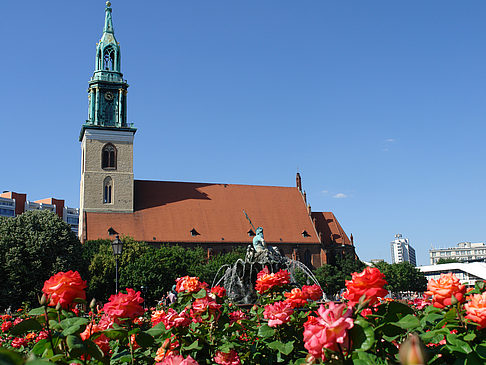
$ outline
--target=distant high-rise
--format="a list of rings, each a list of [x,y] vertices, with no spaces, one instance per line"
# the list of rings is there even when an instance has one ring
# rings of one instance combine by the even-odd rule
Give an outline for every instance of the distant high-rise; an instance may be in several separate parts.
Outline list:
[[[401,234],[396,234],[394,239],[391,243],[391,249],[392,263],[410,262],[414,266],[416,266],[416,258],[415,251],[409,243],[409,241],[407,238],[403,238]]]

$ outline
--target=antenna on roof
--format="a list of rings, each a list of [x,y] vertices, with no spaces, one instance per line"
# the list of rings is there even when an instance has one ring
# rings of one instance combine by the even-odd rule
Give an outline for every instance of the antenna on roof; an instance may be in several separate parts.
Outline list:
[[[243,210],[243,211],[247,220],[248,220],[250,224],[255,231],[256,233],[256,229],[252,223],[249,217],[244,209]]]

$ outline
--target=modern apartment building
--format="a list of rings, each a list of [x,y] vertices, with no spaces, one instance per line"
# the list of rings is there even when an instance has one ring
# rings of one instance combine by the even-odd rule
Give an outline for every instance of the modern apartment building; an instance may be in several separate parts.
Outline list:
[[[64,207],[64,200],[62,200],[51,198],[33,201],[28,201],[26,194],[11,192],[4,192],[0,194],[0,216],[10,217],[14,217],[30,210],[48,210],[58,215],[65,222],[70,225],[72,231],[77,234],[78,232],[79,208]]]
[[[459,242],[456,247],[448,248],[441,248],[435,249],[433,248],[429,250],[430,262],[432,265],[437,263],[441,259],[454,259],[460,261],[467,262],[472,261],[485,260],[486,256],[486,244],[483,242],[471,243],[473,242]]]
[[[401,234],[396,234],[394,239],[391,243],[391,249],[392,263],[410,262],[414,266],[416,266],[416,256],[415,251],[409,243],[408,238],[403,238]]]

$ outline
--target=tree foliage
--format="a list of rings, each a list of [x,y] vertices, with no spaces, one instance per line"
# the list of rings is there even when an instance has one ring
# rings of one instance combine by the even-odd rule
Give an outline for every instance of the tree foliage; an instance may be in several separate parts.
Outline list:
[[[455,263],[460,263],[461,261],[457,259],[453,258],[440,258],[437,262],[436,264],[440,264]]]
[[[5,308],[9,306],[19,306],[24,302],[34,304],[45,281],[54,274],[60,271],[79,270],[82,265],[80,253],[81,249],[81,244],[68,225],[52,212],[43,210],[41,211],[29,211],[13,218],[0,217],[0,278],[0,308]]]
[[[365,265],[360,260],[355,258],[354,254],[348,253],[336,256],[335,264],[325,264],[313,271],[325,293],[329,295],[333,295],[337,293],[342,289],[345,288],[345,280],[351,280],[351,274],[355,272],[361,272]]]
[[[408,262],[389,264],[385,262],[376,263],[376,267],[383,273],[388,284],[386,287],[389,291],[393,293],[409,291],[422,292],[426,290],[427,284],[427,280],[421,271]]]
[[[215,275],[220,267],[225,264],[232,264],[239,258],[244,257],[244,250],[237,249],[226,254],[219,254],[208,260],[206,252],[201,248],[190,249],[177,245],[164,245],[158,247],[142,242],[138,242],[129,237],[121,237],[124,243],[122,255],[119,259],[119,289],[130,287],[140,290],[144,286],[143,295],[149,304],[153,304],[162,298],[173,286],[175,279],[187,275],[196,276],[211,285]],[[87,241],[83,246],[83,258],[87,263],[88,297],[93,297],[104,302],[115,292],[115,259],[112,252],[110,240]]]

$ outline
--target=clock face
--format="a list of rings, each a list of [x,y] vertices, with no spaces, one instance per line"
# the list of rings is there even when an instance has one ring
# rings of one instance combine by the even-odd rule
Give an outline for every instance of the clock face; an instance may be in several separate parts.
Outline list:
[[[106,92],[104,95],[105,99],[108,101],[112,101],[114,98],[114,96],[112,92]]]

